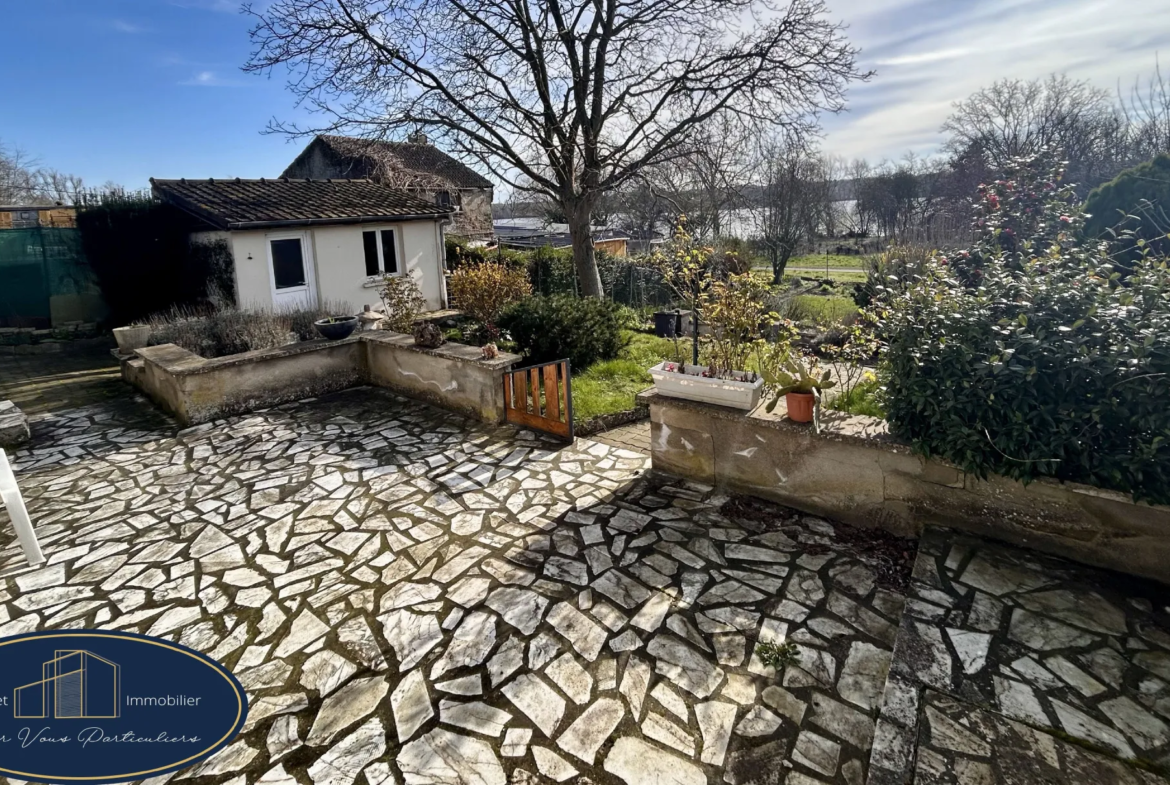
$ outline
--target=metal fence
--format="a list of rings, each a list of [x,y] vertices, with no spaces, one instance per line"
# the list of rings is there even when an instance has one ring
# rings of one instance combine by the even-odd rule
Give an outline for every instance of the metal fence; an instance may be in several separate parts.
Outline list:
[[[79,230],[72,228],[37,227],[0,230],[0,326],[46,328],[73,321],[94,321],[103,317],[105,310],[95,276],[83,253]]]

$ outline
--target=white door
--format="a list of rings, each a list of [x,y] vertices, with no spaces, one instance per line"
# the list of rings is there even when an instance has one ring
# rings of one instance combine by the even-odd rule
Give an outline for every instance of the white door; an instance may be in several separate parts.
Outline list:
[[[315,306],[317,302],[311,245],[307,231],[267,234],[268,260],[274,311]]]

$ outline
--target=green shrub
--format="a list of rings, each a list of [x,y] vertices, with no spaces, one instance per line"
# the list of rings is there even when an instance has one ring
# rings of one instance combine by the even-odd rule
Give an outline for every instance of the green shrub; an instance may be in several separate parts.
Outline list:
[[[1112,181],[1102,185],[1090,193],[1085,204],[1085,211],[1089,214],[1084,229],[1089,238],[1109,237],[1119,235],[1128,260],[1136,258],[1142,253],[1140,244],[1152,244],[1151,252],[1164,256],[1170,253],[1170,154],[1163,154],[1150,161],[1124,171]]]
[[[864,259],[865,281],[855,287],[853,297],[855,304],[861,308],[866,308],[881,298],[886,291],[901,291],[911,284],[915,278],[921,275],[933,254],[931,249],[922,245],[901,244],[892,246],[882,253]]]
[[[510,307],[498,323],[508,332],[518,348],[531,362],[536,363],[568,358],[574,368],[583,368],[598,361],[616,358],[626,341],[623,331],[629,311],[610,301],[560,295],[552,297],[534,296]]]
[[[1014,181],[986,191],[980,213],[986,217],[1014,204],[1040,211],[985,222],[983,234],[971,250],[931,260],[922,279],[889,300],[882,326],[888,345],[882,372],[887,418],[894,433],[909,440],[922,454],[940,456],[981,477],[993,472],[1028,481],[1044,475],[1126,491],[1148,501],[1170,503],[1170,329],[1170,272],[1164,258],[1142,257],[1125,282],[1112,265],[1109,246],[1082,240],[1077,227],[1083,216],[1070,205],[1063,188],[1046,187],[1059,181],[1060,171],[1044,172],[1036,160],[1020,162]],[[1004,226],[1017,226],[1016,240],[1003,240]]]

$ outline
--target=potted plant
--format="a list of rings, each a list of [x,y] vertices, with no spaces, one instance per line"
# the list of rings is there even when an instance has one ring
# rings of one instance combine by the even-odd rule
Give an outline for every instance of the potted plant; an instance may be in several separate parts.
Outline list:
[[[759,403],[764,381],[757,373],[745,371],[723,371],[710,366],[665,361],[649,369],[657,393],[662,395],[747,410],[754,409]]]
[[[136,349],[146,348],[152,331],[151,325],[135,323],[124,327],[114,328],[113,332],[120,355],[130,354]]]
[[[769,315],[766,311],[767,286],[749,274],[729,276],[726,280],[711,282],[701,297],[701,308],[712,334],[707,351],[708,365],[666,361],[649,370],[659,394],[749,410],[754,409],[759,403],[764,381],[756,372],[746,370],[751,353],[762,345],[759,326]]]
[[[358,328],[358,316],[333,316],[315,321],[314,326],[320,335],[329,340],[340,340],[348,337]]]
[[[766,407],[767,413],[773,411],[781,396],[785,397],[788,415],[793,421],[803,423],[812,422],[819,432],[819,408],[822,391],[833,387],[836,383],[831,378],[831,371],[826,369],[822,372],[815,361],[806,362],[785,352],[782,356],[775,355],[761,365],[764,377],[771,389],[773,397]]]

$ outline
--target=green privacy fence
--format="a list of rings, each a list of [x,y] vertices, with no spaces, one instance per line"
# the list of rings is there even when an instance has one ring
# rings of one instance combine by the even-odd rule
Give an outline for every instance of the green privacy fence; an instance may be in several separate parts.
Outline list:
[[[0,326],[46,328],[73,321],[91,322],[104,318],[106,311],[94,274],[83,253],[79,230],[72,228],[28,228],[22,229],[0,230]]]

